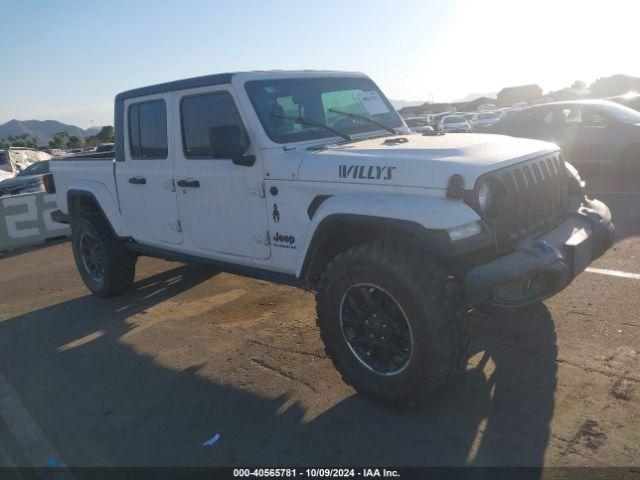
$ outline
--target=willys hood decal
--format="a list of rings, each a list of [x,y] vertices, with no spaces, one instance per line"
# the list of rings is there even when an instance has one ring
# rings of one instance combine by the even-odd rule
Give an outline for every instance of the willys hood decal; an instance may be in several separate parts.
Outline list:
[[[552,143],[490,134],[449,134],[441,136],[424,136],[416,134],[402,136],[407,142],[385,142],[389,137],[354,142],[306,154],[300,166],[299,180],[336,182],[375,183],[388,185],[430,188],[446,188],[450,176],[457,173],[464,177],[466,188],[471,188],[480,175],[506,166],[557,151],[558,147]]]

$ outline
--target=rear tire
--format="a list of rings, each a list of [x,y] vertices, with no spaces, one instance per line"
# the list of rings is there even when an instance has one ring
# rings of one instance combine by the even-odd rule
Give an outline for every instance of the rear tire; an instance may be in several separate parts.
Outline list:
[[[440,390],[466,366],[469,337],[469,319],[457,287],[445,272],[428,261],[415,261],[419,257],[400,244],[373,242],[353,247],[336,257],[329,265],[320,283],[317,295],[317,321],[326,352],[345,381],[363,395],[383,404],[401,405],[413,404]],[[357,289],[367,308],[356,307],[357,301],[350,297]],[[389,324],[402,327],[390,335],[385,335]]]
[[[130,288],[134,281],[137,256],[125,250],[123,241],[115,237],[109,226],[102,216],[96,212],[86,212],[72,222],[72,246],[76,265],[84,282],[91,292],[97,296],[106,297],[121,294]]]

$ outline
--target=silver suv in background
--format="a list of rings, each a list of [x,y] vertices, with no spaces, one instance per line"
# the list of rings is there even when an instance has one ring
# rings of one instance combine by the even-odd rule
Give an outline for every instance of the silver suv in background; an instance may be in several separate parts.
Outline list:
[[[442,117],[440,121],[437,126],[437,130],[441,132],[448,133],[470,133],[471,129],[470,125],[464,117],[460,115],[449,115]]]

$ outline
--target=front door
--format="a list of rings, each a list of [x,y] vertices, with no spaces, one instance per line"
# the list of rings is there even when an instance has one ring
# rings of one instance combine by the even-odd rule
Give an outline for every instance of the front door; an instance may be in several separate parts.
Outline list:
[[[181,127],[174,129],[176,150],[175,173],[179,208],[184,232],[196,253],[216,257],[220,254],[265,259],[270,255],[266,209],[262,179],[262,169],[259,156],[253,165],[240,165],[227,155],[220,136],[230,131],[241,132],[248,145],[246,154],[258,153],[258,149],[251,144],[231,91],[226,86],[213,86],[174,92],[174,122]]]
[[[116,173],[117,190],[123,217],[127,230],[136,241],[153,245],[182,244],[182,234],[179,220],[177,200],[173,180],[173,167],[174,161],[172,136],[166,133],[172,131],[171,92],[127,101],[124,106],[124,148],[124,161],[117,164]]]

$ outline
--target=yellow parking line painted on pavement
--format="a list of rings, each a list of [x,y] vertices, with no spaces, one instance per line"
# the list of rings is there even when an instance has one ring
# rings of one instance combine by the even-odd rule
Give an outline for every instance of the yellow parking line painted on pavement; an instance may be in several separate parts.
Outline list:
[[[588,267],[585,271],[587,272],[599,274],[619,277],[624,278],[629,278],[633,279],[640,280],[640,274],[633,273],[615,270],[604,269],[594,268]]]

